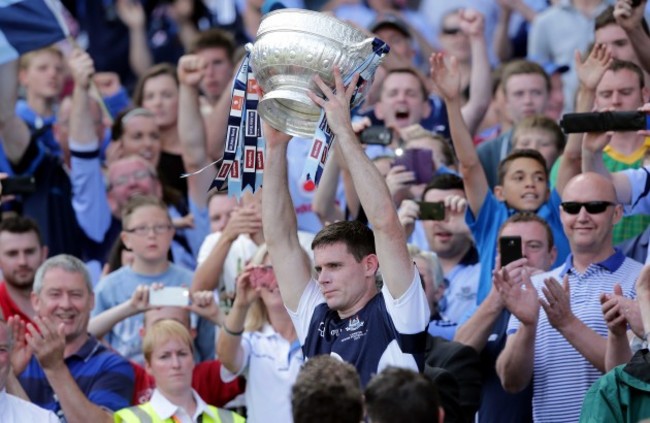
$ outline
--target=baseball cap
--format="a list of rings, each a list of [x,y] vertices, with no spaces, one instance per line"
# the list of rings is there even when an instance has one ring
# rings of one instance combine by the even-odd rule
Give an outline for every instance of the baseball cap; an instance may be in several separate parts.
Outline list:
[[[368,31],[375,32],[381,28],[386,26],[390,26],[396,29],[407,37],[411,38],[410,31],[407,24],[399,17],[393,14],[389,13],[379,15],[369,26]]]

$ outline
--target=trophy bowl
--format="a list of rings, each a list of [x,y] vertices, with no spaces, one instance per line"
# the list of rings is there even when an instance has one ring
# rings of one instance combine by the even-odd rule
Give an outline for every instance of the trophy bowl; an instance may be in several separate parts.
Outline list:
[[[258,105],[258,112],[272,127],[290,135],[311,138],[315,132],[321,109],[308,97],[307,92],[312,91],[319,95],[323,93],[313,81],[313,76],[317,73],[328,86],[335,87],[333,67],[338,65],[344,77],[360,65],[372,52],[372,38],[362,31],[326,14],[302,9],[280,9],[265,15],[260,24],[255,42],[251,50],[250,63],[258,84],[264,94]],[[356,106],[362,102],[371,84],[365,84],[355,98],[352,107]]]

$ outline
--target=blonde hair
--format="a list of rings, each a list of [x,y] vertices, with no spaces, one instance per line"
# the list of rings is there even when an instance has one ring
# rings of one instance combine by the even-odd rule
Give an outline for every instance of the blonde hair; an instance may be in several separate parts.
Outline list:
[[[434,285],[436,289],[444,283],[444,273],[440,262],[436,253],[422,250],[414,244],[408,244],[407,246],[409,254],[412,259],[420,258],[426,261],[429,265]],[[420,269],[417,270],[421,271]]]
[[[193,340],[188,330],[182,324],[175,320],[169,319],[164,319],[155,323],[149,328],[147,329],[142,342],[144,358],[147,363],[150,363],[151,358],[154,348],[171,339],[177,339],[188,345],[193,354],[194,353]]]
[[[51,45],[46,47],[31,51],[22,55],[19,60],[19,66],[20,70],[24,70],[29,67],[33,58],[37,56],[42,53],[48,52],[59,56],[62,61],[64,58],[63,54],[59,48],[55,45]]]

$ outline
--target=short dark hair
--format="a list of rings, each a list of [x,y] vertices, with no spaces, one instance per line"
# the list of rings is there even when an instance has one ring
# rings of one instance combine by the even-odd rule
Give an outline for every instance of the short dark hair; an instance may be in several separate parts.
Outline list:
[[[163,75],[169,75],[175,82],[176,86],[178,86],[179,82],[175,66],[169,63],[161,63],[151,67],[139,78],[134,91],[132,99],[134,104],[139,107],[141,107],[144,99],[144,87],[147,81],[152,78]]]
[[[367,386],[364,393],[367,413],[372,423],[382,423],[397,422],[403,420],[407,417],[409,422],[418,423],[438,423],[440,403],[437,387],[432,380],[421,374],[409,369],[393,367],[388,367],[373,378]]]
[[[40,246],[44,246],[41,232],[37,222],[32,218],[20,216],[14,216],[3,219],[0,223],[0,232],[7,232],[15,234],[24,234],[32,232],[36,235]]]
[[[195,54],[202,50],[210,48],[220,48],[226,51],[227,56],[232,62],[235,51],[236,44],[232,35],[228,32],[218,28],[211,28],[204,31],[199,32],[191,44],[189,50],[190,53]]]
[[[450,173],[444,173],[436,176],[428,183],[423,192],[422,197],[423,198],[429,190],[437,189],[440,190],[459,190],[464,191],[464,183],[462,178],[457,175]]]
[[[389,76],[395,74],[409,74],[413,76],[418,80],[422,95],[424,100],[428,100],[428,91],[426,85],[421,76],[414,68],[410,67],[403,67],[401,68],[395,68],[388,70],[382,81],[380,89],[380,93],[383,91],[384,83]]]
[[[548,181],[549,175],[547,166],[546,161],[542,155],[537,150],[531,149],[520,149],[512,152],[505,158],[499,163],[498,170],[498,184],[502,186],[507,172],[511,163],[520,158],[528,158],[537,161],[541,165],[544,170],[545,177]]]
[[[547,221],[536,214],[532,212],[519,212],[509,217],[501,226],[499,230],[499,238],[504,228],[510,224],[519,223],[537,222],[543,226],[545,230],[547,235],[548,245],[548,252],[552,249],[554,245],[554,237],[550,226]]]
[[[643,70],[636,64],[632,62],[618,59],[614,59],[610,65],[608,70],[615,73],[619,71],[624,69],[628,70],[637,75],[641,89],[645,87],[644,75]]]
[[[357,221],[340,221],[328,225],[318,232],[312,242],[311,247],[314,250],[319,247],[335,244],[340,242],[345,244],[349,253],[352,254],[357,262],[361,262],[362,259],[371,254],[375,254],[374,234],[367,226]]]
[[[550,78],[542,66],[534,62],[522,59],[518,59],[505,64],[502,70],[501,77],[502,88],[505,94],[508,81],[511,77],[516,75],[533,74],[539,75],[544,79],[547,92],[550,92],[551,86]]]
[[[291,399],[293,419],[295,423],[309,423],[313,422],[326,423],[359,423],[363,417],[363,403],[360,379],[356,369],[350,364],[328,355],[319,355],[311,358],[303,365],[291,390]]]

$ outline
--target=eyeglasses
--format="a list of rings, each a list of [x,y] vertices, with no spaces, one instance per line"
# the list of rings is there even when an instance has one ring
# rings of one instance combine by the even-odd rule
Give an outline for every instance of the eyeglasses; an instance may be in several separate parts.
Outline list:
[[[117,177],[109,184],[113,187],[118,186],[123,186],[127,184],[132,180],[138,181],[143,180],[147,178],[153,177],[152,173],[147,169],[142,169],[129,174],[121,175]]]
[[[590,214],[598,214],[603,213],[609,206],[613,206],[616,204],[608,201],[592,201],[590,202],[562,202],[561,205],[562,209],[568,214],[575,215],[579,213],[582,207]]]
[[[170,224],[158,224],[151,226],[139,226],[129,229],[125,229],[125,232],[134,234],[138,236],[145,236],[149,234],[153,230],[154,234],[158,235],[167,233],[174,227]]]
[[[443,35],[455,35],[461,32],[461,29],[457,27],[453,28],[447,28],[443,27],[441,31]]]

